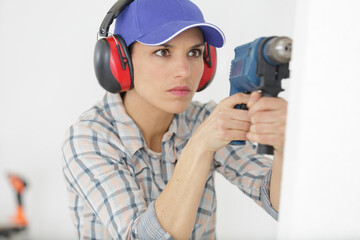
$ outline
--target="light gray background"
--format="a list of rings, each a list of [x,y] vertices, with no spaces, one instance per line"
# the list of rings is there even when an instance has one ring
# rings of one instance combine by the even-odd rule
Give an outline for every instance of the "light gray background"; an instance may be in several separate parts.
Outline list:
[[[19,173],[29,181],[29,187],[24,194],[25,210],[30,226],[27,236],[30,239],[76,239],[67,206],[67,197],[61,169],[61,153],[60,148],[65,130],[81,113],[89,108],[103,96],[104,92],[97,83],[93,68],[93,53],[98,28],[104,16],[114,2],[109,0],[84,0],[70,1],[38,0],[26,1],[0,0],[0,190],[0,223],[6,222],[15,211],[15,197],[6,177],[7,172]],[[234,56],[233,48],[262,36],[285,35],[292,37],[294,23],[295,1],[283,0],[224,0],[220,1],[196,0],[194,2],[201,8],[207,21],[218,25],[225,33],[228,42],[223,48],[218,50],[218,66],[215,80],[206,90],[196,95],[195,99],[205,102],[211,100],[219,101],[228,96],[229,88],[228,78],[230,67],[230,63]],[[275,239],[277,223],[260,208],[221,176],[217,175],[216,184],[218,203],[217,232],[218,239]],[[285,80],[285,89],[291,80]]]
[[[360,125],[360,83],[359,79],[360,73],[359,63],[360,47],[360,29],[358,25],[360,21],[360,0],[302,0],[297,2],[294,32],[294,41],[291,64],[292,72],[291,83],[289,89],[289,98],[286,141],[281,194],[280,216],[277,240],[338,240],[360,240],[360,173],[359,145]]]

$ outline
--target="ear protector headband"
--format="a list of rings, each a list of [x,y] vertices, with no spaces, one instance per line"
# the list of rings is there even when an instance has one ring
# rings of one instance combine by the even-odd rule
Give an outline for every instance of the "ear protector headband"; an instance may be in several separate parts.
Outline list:
[[[133,0],[119,0],[110,9],[104,19],[100,27],[98,35],[104,37],[98,40],[95,46],[94,57],[95,74],[100,85],[108,92],[115,93],[128,91],[134,87],[134,72],[131,57],[131,53],[122,37],[120,35],[116,34],[108,36],[109,34],[109,29],[114,19],[116,19],[119,15]],[[204,71],[197,90],[199,92],[206,88],[210,83],[215,75],[217,58],[216,60],[216,48],[206,43],[205,44],[205,50],[203,55],[204,61]]]

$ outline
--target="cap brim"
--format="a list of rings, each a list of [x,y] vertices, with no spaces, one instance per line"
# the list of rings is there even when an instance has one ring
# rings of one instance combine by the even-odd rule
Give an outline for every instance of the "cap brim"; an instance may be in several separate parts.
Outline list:
[[[145,34],[136,41],[146,45],[155,46],[161,45],[169,41],[181,33],[188,29],[195,27],[199,27],[202,31],[204,36],[204,40],[211,45],[215,47],[222,47],[225,42],[225,36],[221,30],[216,26],[212,24],[206,23],[202,23],[190,21],[182,21],[178,22],[170,22],[162,26],[157,29]]]

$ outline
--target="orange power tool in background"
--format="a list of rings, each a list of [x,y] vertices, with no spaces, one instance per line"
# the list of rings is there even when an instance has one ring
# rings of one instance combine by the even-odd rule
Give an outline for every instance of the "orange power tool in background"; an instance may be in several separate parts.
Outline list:
[[[16,193],[17,204],[16,209],[16,214],[14,215],[10,224],[6,226],[0,226],[0,237],[2,236],[9,237],[14,234],[18,232],[22,231],[26,229],[28,224],[24,213],[23,202],[22,196],[23,192],[27,186],[27,184],[24,179],[14,174],[8,174],[8,178],[12,186]]]
[[[24,179],[23,179],[16,175],[10,174],[9,173],[8,177],[17,195],[17,208],[16,213],[13,220],[15,225],[20,226],[26,227],[27,225],[27,221],[25,217],[24,212],[22,198],[22,194],[27,185]]]

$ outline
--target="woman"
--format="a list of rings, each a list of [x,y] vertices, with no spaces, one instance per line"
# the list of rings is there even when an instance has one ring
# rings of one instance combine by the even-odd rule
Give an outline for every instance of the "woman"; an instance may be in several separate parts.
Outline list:
[[[204,42],[220,48],[224,42],[224,36],[220,29],[213,25],[205,23],[200,10],[188,0],[135,0],[117,18],[115,33],[120,34],[130,48],[134,72],[134,88],[121,94],[106,94],[102,101],[81,116],[79,121],[70,127],[63,147],[64,159],[64,173],[70,198],[70,207],[74,223],[81,239],[215,239],[216,201],[213,176],[215,170],[222,174],[277,219],[278,205],[287,103],[281,98],[261,98],[259,93],[248,95],[239,93],[226,98],[217,105],[213,102],[203,104],[192,101],[204,69]],[[246,140],[274,146],[274,161],[255,154],[251,143],[236,147],[228,144],[233,140]],[[236,110],[234,105],[246,103],[250,110]]]

